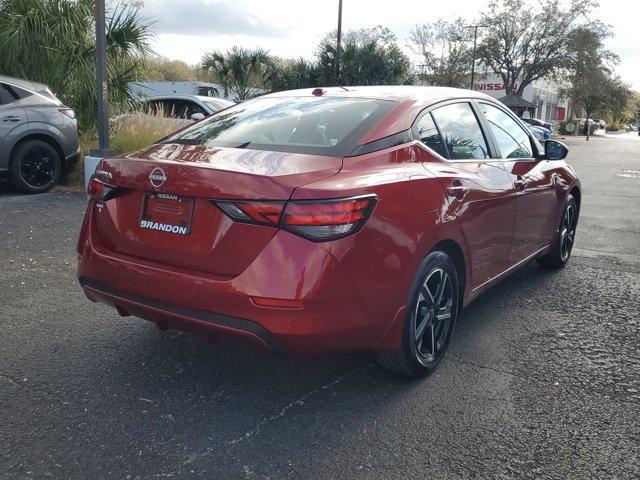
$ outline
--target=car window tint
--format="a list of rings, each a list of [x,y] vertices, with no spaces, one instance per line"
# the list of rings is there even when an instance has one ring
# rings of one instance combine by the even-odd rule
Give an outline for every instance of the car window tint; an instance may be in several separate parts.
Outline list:
[[[506,159],[515,158],[531,158],[533,155],[530,138],[520,125],[507,114],[498,108],[488,104],[481,103],[480,108],[487,121],[496,140],[502,158]]]
[[[177,100],[164,100],[163,103],[164,113],[165,117],[174,118],[185,118],[186,114],[186,106],[183,101]]]
[[[207,114],[206,110],[200,105],[194,102],[190,101],[185,101],[186,105],[186,118],[190,118],[192,114],[198,113],[202,114],[206,116]]]
[[[168,139],[165,141],[172,142],[233,147],[241,145],[249,148],[289,152],[329,155],[344,155],[354,147],[356,142],[385,114],[393,108],[394,102],[376,99],[341,97],[283,97],[266,97],[247,101],[224,110]]]
[[[3,87],[5,86],[0,85],[0,105],[3,105],[8,104],[14,102],[14,97]]]
[[[167,112],[166,106],[164,102],[160,100],[153,100],[155,101],[150,101],[143,104],[143,110],[147,113],[151,115],[162,115],[166,117],[169,116]]]
[[[418,135],[421,141],[427,146],[445,158],[447,156],[442,139],[430,113],[426,113],[419,121],[417,125]]]
[[[433,118],[437,124],[442,135],[451,159],[484,159],[489,158],[488,147],[480,127],[471,107],[469,103],[457,103],[444,106],[436,109],[432,111]]]

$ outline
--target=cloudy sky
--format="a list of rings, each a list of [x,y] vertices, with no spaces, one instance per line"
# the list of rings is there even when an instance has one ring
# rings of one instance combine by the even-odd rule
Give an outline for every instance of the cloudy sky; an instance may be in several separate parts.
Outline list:
[[[322,36],[336,27],[338,0],[145,0],[144,15],[154,22],[156,37],[153,42],[154,50],[160,55],[194,64],[200,60],[204,52],[239,45],[249,48],[263,47],[282,57],[312,57],[315,47]],[[463,17],[473,19],[484,1],[470,0],[426,1],[422,0],[395,0],[391,2],[376,0],[343,0],[343,30],[356,29],[378,25],[386,26],[396,33],[403,46],[413,25],[441,18]],[[640,92],[640,35],[637,21],[640,16],[640,5],[637,0],[605,0],[595,16],[613,27],[616,36],[608,41],[608,46],[623,59],[617,72]]]

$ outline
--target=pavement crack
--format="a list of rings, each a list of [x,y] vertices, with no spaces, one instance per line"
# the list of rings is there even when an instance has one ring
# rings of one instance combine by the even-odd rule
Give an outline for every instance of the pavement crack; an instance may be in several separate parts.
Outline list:
[[[372,362],[362,367],[349,371],[330,382],[323,385],[290,402],[279,410],[278,412],[264,418],[251,429],[246,432],[241,436],[227,442],[226,445],[236,445],[243,442],[259,433],[266,425],[283,417],[290,411],[296,407],[304,405],[307,400],[316,395],[332,388],[349,378],[359,373],[363,372],[375,364]],[[184,467],[209,455],[215,451],[211,448],[208,448],[201,452],[189,455],[186,460],[182,462],[180,466]]]
[[[461,359],[462,358],[452,355],[452,360],[457,363],[474,367],[478,369],[492,371],[492,372],[519,378],[525,378],[515,373],[507,370],[504,370],[489,366],[476,363]]]

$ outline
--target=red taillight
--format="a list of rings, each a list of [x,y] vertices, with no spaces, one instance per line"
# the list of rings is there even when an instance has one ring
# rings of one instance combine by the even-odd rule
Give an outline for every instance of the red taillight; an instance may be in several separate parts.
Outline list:
[[[274,201],[243,201],[239,202],[225,201],[219,201],[215,203],[224,213],[232,219],[239,222],[277,226],[279,223],[284,204],[284,202]]]
[[[378,198],[374,196],[367,196],[344,199],[334,200],[287,202],[281,222],[281,228],[313,241],[326,241],[338,239],[355,233],[362,227],[371,214]]]
[[[87,192],[90,197],[95,200],[101,201],[105,201],[109,199],[114,197],[118,192],[119,188],[105,183],[99,180],[92,176],[90,180],[88,185]]]
[[[370,216],[377,201],[376,195],[332,200],[302,201],[277,202],[259,201],[221,201],[215,202],[227,216],[238,222],[268,225],[281,228],[310,240],[318,242],[334,240],[356,233],[364,224]]]

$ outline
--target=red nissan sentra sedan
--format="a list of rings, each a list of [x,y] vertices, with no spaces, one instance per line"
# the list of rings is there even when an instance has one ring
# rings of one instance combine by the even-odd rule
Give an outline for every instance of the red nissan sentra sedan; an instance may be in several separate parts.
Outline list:
[[[491,97],[473,91],[431,87],[351,87],[292,91],[268,95],[228,108],[137,153],[102,160],[89,186],[90,199],[78,243],[78,278],[88,298],[114,306],[121,315],[135,315],[155,322],[160,328],[179,328],[215,338],[247,340],[269,349],[307,355],[354,350],[374,350],[384,367],[413,376],[430,373],[442,359],[463,306],[518,267],[533,259],[558,268],[570,259],[581,200],[580,182],[564,160],[568,150],[561,142],[548,141],[544,150],[518,118]]]

